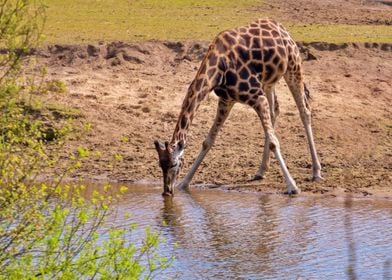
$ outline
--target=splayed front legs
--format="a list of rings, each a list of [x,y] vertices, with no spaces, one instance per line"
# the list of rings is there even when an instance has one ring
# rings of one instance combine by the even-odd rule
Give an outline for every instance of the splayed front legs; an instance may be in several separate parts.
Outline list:
[[[223,99],[219,99],[218,107],[214,123],[211,128],[208,135],[204,141],[201,149],[196,159],[185,177],[178,185],[179,188],[185,188],[189,186],[189,184],[198,168],[208,152],[211,148],[215,141],[217,135],[220,129],[227,118],[234,104],[232,101],[228,101]]]

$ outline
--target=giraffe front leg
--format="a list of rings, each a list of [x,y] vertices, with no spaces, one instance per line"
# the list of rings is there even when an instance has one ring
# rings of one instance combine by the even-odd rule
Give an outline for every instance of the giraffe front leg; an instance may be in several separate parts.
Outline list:
[[[267,85],[269,86],[264,86],[264,90],[266,94],[268,100],[269,106],[270,115],[272,124],[272,127],[276,127],[275,126],[276,119],[279,114],[279,106],[275,89],[274,85]],[[265,173],[268,171],[270,162],[270,146],[269,139],[265,136],[265,140],[262,160],[261,164],[253,179],[254,180],[260,180],[264,178],[265,178]]]
[[[284,176],[287,187],[287,194],[296,194],[300,193],[300,189],[297,187],[295,182],[288,170],[280,150],[280,145],[273,128],[269,111],[269,105],[266,96],[259,96],[257,103],[253,106],[257,113],[262,123],[263,128],[265,132],[265,136],[269,144],[269,149],[275,153],[275,156],[281,168],[282,172]]]
[[[203,142],[202,147],[196,159],[193,163],[190,169],[185,177],[177,186],[178,188],[183,189],[188,187],[193,177],[201,163],[213,145],[215,141],[217,135],[220,129],[227,118],[234,104],[233,102],[224,99],[220,99],[218,105],[216,116],[213,124],[206,138]]]

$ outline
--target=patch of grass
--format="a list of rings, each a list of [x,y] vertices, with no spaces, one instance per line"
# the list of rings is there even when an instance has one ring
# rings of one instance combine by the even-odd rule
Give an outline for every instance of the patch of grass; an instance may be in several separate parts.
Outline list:
[[[301,26],[293,24],[287,24],[286,26],[297,41],[318,41],[334,43],[357,42],[375,42],[392,43],[392,27],[384,25],[332,25],[310,24]]]
[[[205,40],[210,41],[220,31],[245,24],[257,18],[266,17],[268,11],[264,14],[260,14],[254,7],[262,5],[262,1],[252,0],[239,0],[235,1],[225,0],[212,1],[202,0],[198,1],[180,0],[78,0],[44,0],[47,6],[46,43],[95,43],[99,41],[112,41],[116,40],[137,42],[154,39],[161,40]],[[379,25],[302,25],[285,23],[295,39],[301,41],[352,42],[392,42],[392,27]]]
[[[75,119],[83,116],[82,112],[78,109],[72,108],[58,103],[52,102],[48,102],[43,105],[40,101],[31,101],[27,103],[21,101],[20,106],[31,115],[36,118],[40,118],[42,119],[46,118],[52,119],[54,116],[55,120],[60,118],[65,119],[71,118]]]
[[[260,5],[260,1],[248,0],[229,1],[225,0],[211,1],[166,0],[162,1],[156,0],[85,0],[81,1],[73,0],[46,0],[47,10],[46,43],[85,43],[89,42],[121,40],[126,41],[143,41],[152,39],[165,40],[184,40],[188,39],[209,40],[215,36],[219,31],[246,23],[251,19],[261,17],[252,14],[249,8],[255,5]]]
[[[78,118],[83,116],[82,112],[78,109],[74,108],[64,105],[56,103],[49,103],[47,104],[46,105],[46,109],[51,112],[52,115],[56,118]]]

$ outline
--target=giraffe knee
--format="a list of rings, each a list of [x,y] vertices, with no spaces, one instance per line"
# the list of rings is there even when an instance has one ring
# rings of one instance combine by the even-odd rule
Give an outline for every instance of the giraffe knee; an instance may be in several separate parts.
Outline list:
[[[299,112],[302,120],[307,122],[311,120],[311,110],[308,109],[305,105],[301,104],[299,105],[298,106]]]
[[[305,99],[305,105],[306,109],[310,111],[311,109],[311,105],[309,101],[310,100]]]
[[[275,109],[274,107],[275,118],[278,117],[278,116],[280,113],[279,103],[277,102],[275,102]]]
[[[272,134],[270,135],[269,136],[269,147],[271,151],[275,152],[278,147],[279,149],[279,142],[276,136]]]
[[[270,117],[272,122],[274,122],[274,121],[276,117],[275,111],[272,111],[271,109],[270,113]]]
[[[303,114],[305,118],[307,121],[311,121],[311,110],[307,108],[303,108]]]

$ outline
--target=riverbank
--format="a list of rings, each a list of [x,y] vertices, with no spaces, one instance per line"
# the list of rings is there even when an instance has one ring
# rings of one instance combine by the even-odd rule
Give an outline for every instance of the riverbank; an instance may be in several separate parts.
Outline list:
[[[80,170],[72,176],[81,176],[87,180],[103,180],[136,182],[145,181],[159,183],[161,176],[153,143],[154,139],[166,140],[170,138],[176,122],[184,95],[194,76],[208,44],[204,42],[169,42],[152,41],[143,43],[115,43],[96,45],[55,45],[38,50],[39,64],[48,66],[48,79],[64,80],[68,89],[67,94],[52,97],[52,101],[70,108],[76,112],[76,123],[90,123],[92,128],[84,136],[71,140],[65,148],[64,157],[69,157],[69,147],[87,147],[91,152]],[[315,141],[318,148],[325,180],[315,183],[307,181],[311,175],[311,163],[303,128],[296,107],[285,83],[281,81],[277,87],[278,99],[281,106],[281,113],[277,122],[276,132],[281,141],[282,151],[288,166],[299,187],[305,192],[316,193],[340,191],[365,195],[391,192],[392,148],[391,134],[392,124],[392,84],[390,80],[392,52],[390,44],[340,44],[314,43],[303,46],[305,77],[313,96],[312,100]],[[242,105],[236,105],[218,137],[215,146],[208,155],[193,180],[194,184],[212,184],[232,189],[282,193],[286,189],[277,164],[273,159],[266,179],[258,182],[249,182],[258,168],[262,156],[263,134],[259,120],[253,110]],[[195,157],[215,115],[217,99],[213,92],[201,105],[189,132],[183,176]]]

